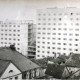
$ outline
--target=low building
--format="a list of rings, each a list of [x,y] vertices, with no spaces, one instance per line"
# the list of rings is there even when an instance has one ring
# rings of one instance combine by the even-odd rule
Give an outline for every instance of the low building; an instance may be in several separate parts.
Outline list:
[[[7,79],[22,79],[22,75],[20,70],[16,67],[14,63],[9,60],[0,60],[0,78],[2,79],[6,78]]]
[[[75,79],[80,78],[80,54],[72,54],[68,60],[67,60],[65,64],[66,66],[63,73],[63,78],[67,78],[68,80],[68,78],[72,79],[70,78]]]
[[[26,79],[39,78],[45,75],[41,74],[43,73],[41,67],[36,64],[28,59],[23,55],[16,51],[15,47],[12,45],[10,47],[6,47],[0,48],[0,56],[1,62],[0,60],[2,67],[1,65],[0,68],[1,70],[1,67],[5,70],[2,71],[3,75],[1,74],[0,73],[0,78],[3,79],[15,79],[13,78],[20,79]],[[10,74],[9,72],[10,70]]]
[[[45,73],[48,75],[54,77],[52,78],[61,79],[62,77],[62,75],[64,71],[65,67],[65,65],[53,64],[49,64],[48,63],[47,68]]]

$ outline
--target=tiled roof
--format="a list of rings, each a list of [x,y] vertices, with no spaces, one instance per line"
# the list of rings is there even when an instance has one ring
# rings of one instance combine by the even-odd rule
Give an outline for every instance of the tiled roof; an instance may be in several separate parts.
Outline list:
[[[0,60],[0,77],[2,75],[5,70],[8,66],[10,62],[11,61],[5,60]]]
[[[53,64],[48,64],[47,68],[45,73],[48,75],[53,76],[53,78],[61,79],[62,77],[63,72],[65,67],[65,65]]]
[[[20,53],[15,50],[13,50],[10,48],[0,48],[0,59],[7,60],[11,60],[14,65],[22,72],[32,69],[40,67],[39,66],[28,59]]]
[[[66,61],[66,65],[69,66],[76,67],[80,67],[80,54],[72,54],[70,58]]]

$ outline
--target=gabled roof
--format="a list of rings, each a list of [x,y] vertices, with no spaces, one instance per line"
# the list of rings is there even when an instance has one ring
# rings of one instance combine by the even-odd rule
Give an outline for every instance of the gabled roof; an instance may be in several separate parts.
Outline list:
[[[10,63],[10,61],[6,60],[0,60],[0,77],[6,69]]]
[[[66,65],[72,67],[80,67],[80,54],[72,54],[68,60],[66,61]]]
[[[12,48],[3,47],[5,48],[0,48],[0,59],[7,60],[9,60],[22,72],[32,69],[40,67],[39,66],[28,59],[20,53],[15,50],[10,49]]]
[[[48,64],[47,68],[45,73],[48,75],[53,76],[53,78],[61,79],[62,77],[63,72],[65,67],[65,65],[53,64]]]

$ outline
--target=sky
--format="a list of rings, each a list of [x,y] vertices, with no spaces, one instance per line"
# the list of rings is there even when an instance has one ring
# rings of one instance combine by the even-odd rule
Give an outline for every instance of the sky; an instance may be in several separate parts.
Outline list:
[[[35,24],[36,22],[36,13],[37,15],[36,10],[39,9],[43,9],[47,8],[60,7],[62,8],[67,7],[80,7],[80,0],[0,0],[0,20],[7,20],[5,19],[14,20],[34,20]]]

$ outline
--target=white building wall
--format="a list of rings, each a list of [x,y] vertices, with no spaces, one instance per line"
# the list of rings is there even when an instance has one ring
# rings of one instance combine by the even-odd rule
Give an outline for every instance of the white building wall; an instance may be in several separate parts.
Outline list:
[[[28,56],[27,55],[28,41],[28,23],[32,23],[32,21],[23,20],[21,21],[13,20],[15,21],[8,20],[4,20],[6,21],[0,21],[0,47],[2,47],[7,46],[7,47],[11,45],[9,44],[14,44],[15,43],[16,50],[23,54],[24,55]]]
[[[19,74],[21,75],[18,75],[18,80],[19,79],[22,79],[22,75],[20,73],[22,72],[15,66],[11,63],[10,63],[6,70],[4,72],[1,77],[1,79],[4,78],[8,79],[6,78],[8,77],[9,79],[11,75],[12,77],[10,78],[14,78],[15,76],[13,75],[16,75],[16,77],[18,73]],[[10,72],[11,69],[13,72]]]
[[[80,26],[79,28],[80,24],[80,13],[79,8],[53,8],[49,9],[41,9],[37,10],[37,26],[36,41],[36,57],[37,59],[50,56],[50,57],[54,57],[54,54],[55,52],[57,57],[60,53],[61,54],[69,55],[70,53],[71,52],[76,53],[80,53]]]

